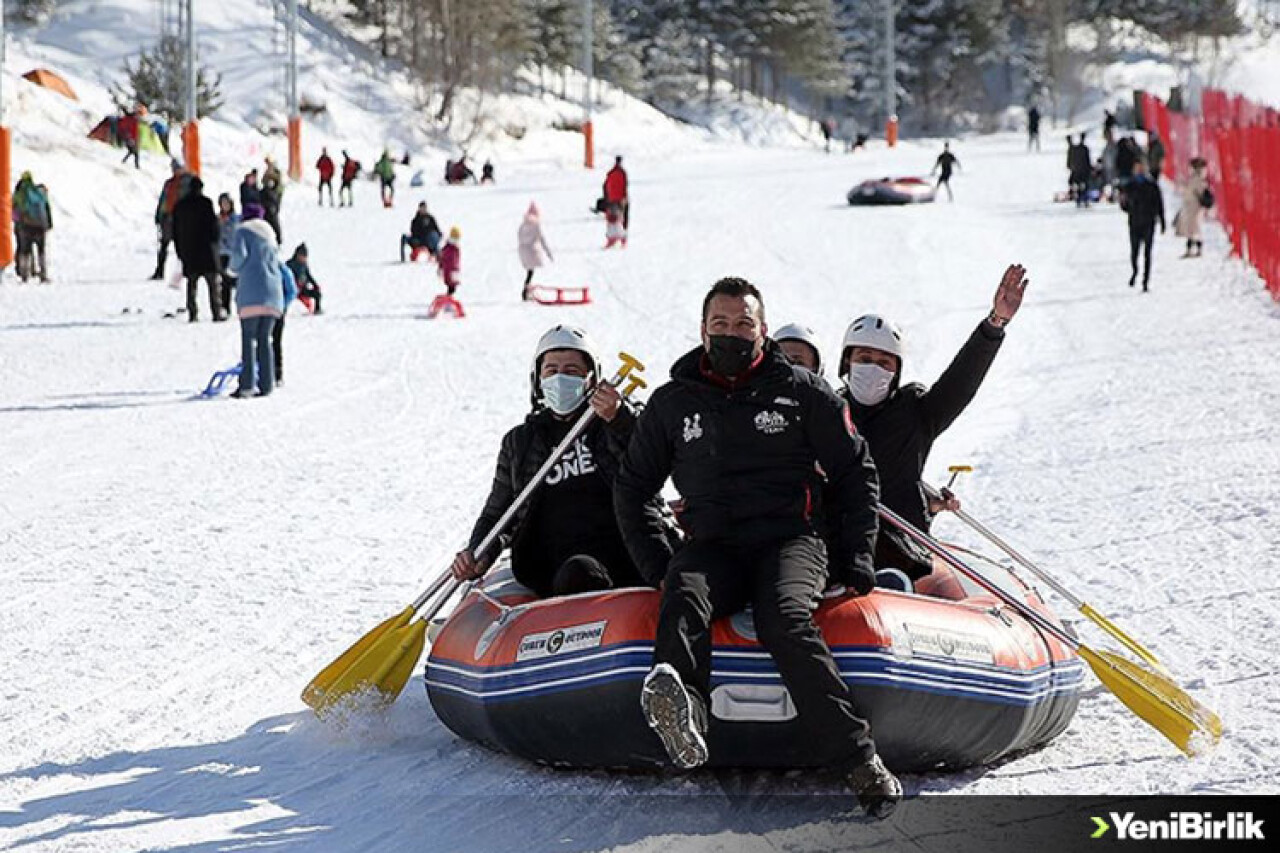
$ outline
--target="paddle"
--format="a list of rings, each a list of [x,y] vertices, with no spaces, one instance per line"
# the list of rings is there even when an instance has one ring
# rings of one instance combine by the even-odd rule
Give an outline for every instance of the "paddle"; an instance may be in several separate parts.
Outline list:
[[[425,645],[427,625],[459,585],[446,568],[414,602],[367,633],[325,668],[304,688],[301,699],[321,716],[339,704],[354,701],[358,697],[370,695],[375,705],[387,706],[395,700],[409,679]],[[486,553],[553,467],[594,418],[595,411],[589,407],[578,420],[475,549],[477,559]],[[622,364],[609,384],[620,387],[623,397],[647,385],[638,374],[645,366],[629,354],[620,353]],[[451,580],[455,581],[422,618],[415,619],[415,614]]]
[[[1205,752],[1217,744],[1222,734],[1222,723],[1215,713],[1195,700],[1168,677],[1152,671],[1118,654],[1091,649],[1012,594],[1005,591],[978,571],[956,557],[929,535],[919,530],[882,504],[878,509],[880,517],[1003,601],[1039,629],[1051,634],[1074,650],[1088,663],[1099,680],[1134,713],[1159,731],[1190,757]]]
[[[1083,614],[1144,661],[1164,675],[1171,675],[1152,652],[1088,604],[1070,592],[1046,572],[1016,550],[983,524],[975,519],[962,509],[953,511],[958,518],[1001,550],[1019,565],[1032,573]],[[927,484],[923,484],[929,498],[946,498],[949,494],[949,489],[937,490]]]

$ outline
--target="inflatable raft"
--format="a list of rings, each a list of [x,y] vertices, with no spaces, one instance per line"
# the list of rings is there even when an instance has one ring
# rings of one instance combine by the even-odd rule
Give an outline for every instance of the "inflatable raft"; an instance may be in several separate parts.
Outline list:
[[[899,205],[915,203],[932,202],[935,198],[935,188],[928,180],[917,177],[886,178],[863,181],[848,192],[847,199],[849,205]]]
[[[1071,650],[947,567],[939,566],[910,594],[880,589],[865,597],[838,595],[821,601],[815,617],[862,714],[870,718],[877,747],[889,767],[898,771],[981,765],[1048,742],[1066,728],[1077,709],[1085,668]],[[492,572],[484,588],[467,595],[435,637],[424,675],[428,697],[440,720],[458,736],[545,764],[589,768],[668,766],[662,745],[643,720],[639,700],[641,682],[651,665],[659,602],[657,590],[629,589],[539,601],[502,570]],[[770,656],[756,641],[749,610],[713,625],[713,682],[709,743],[712,767],[807,767],[829,765],[829,743],[802,727]],[[983,571],[1056,622],[1038,594],[1008,573],[988,566]]]

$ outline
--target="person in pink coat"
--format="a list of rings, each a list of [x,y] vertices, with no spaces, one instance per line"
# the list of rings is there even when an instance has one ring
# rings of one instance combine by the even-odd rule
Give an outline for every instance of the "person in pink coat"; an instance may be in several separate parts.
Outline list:
[[[461,236],[460,227],[453,226],[450,230],[446,244],[440,250],[438,260],[438,272],[450,296],[454,295],[460,283],[461,254],[459,245]]]
[[[545,239],[540,222],[540,214],[536,203],[531,202],[518,231],[518,252],[521,263],[526,271],[522,294],[522,301],[530,299],[531,286],[535,270],[544,264],[544,251],[547,259],[554,260],[551,251]]]

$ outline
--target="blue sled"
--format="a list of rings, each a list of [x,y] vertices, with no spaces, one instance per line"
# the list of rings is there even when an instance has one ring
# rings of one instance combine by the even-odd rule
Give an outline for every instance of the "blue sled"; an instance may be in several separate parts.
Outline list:
[[[239,377],[242,369],[242,365],[238,364],[231,368],[215,372],[211,377],[205,389],[201,392],[201,396],[208,398],[214,397],[221,394],[230,379]]]

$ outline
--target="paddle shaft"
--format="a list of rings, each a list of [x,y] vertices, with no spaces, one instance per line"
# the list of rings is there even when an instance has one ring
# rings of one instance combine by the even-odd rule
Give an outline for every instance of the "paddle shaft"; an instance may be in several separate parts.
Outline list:
[[[1001,588],[981,573],[947,551],[936,539],[916,528],[896,513],[882,505],[878,505],[879,516],[951,566],[997,597],[1039,628],[1050,633],[1074,650],[1078,650],[1081,645],[1076,639],[1019,599]]]
[[[1019,565],[1029,571],[1077,609],[1083,608],[1086,604],[1073,594],[979,521],[962,509],[954,510],[954,515],[976,532],[984,537],[1007,555]],[[939,499],[943,497],[943,493],[927,484],[923,484],[929,498]]]

